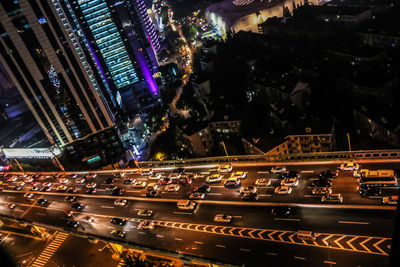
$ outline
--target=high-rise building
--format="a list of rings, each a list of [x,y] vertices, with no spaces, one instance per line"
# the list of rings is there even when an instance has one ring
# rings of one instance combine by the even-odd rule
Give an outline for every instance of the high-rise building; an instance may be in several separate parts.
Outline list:
[[[115,125],[115,118],[118,114],[107,92],[108,88],[103,77],[98,77],[97,69],[88,64],[88,59],[83,52],[86,48],[76,41],[78,38],[72,29],[64,26],[51,0],[1,0],[0,5],[0,60],[50,142],[63,148],[75,158],[80,160],[84,158],[90,159],[92,156],[110,160],[123,150]],[[132,72],[122,78],[120,84],[138,79]],[[79,149],[84,144],[87,149]]]
[[[159,44],[158,39],[147,13],[140,0],[127,0],[123,1],[109,0],[52,0],[54,5],[66,28],[70,28],[78,37],[77,41],[82,46],[87,62],[107,86],[106,93],[110,95],[114,104],[131,114],[143,113],[146,108],[157,102],[158,96],[158,87],[153,76],[158,70],[158,65],[156,54]]]

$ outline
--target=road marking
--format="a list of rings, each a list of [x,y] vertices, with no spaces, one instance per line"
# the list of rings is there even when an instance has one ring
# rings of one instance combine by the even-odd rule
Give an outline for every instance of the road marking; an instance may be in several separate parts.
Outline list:
[[[9,199],[14,198],[15,198],[15,196],[7,196],[7,198],[11,198]]]
[[[314,173],[314,170],[302,170],[301,173]]]
[[[276,253],[266,252],[267,255],[275,256],[279,255]]]
[[[50,259],[56,252],[58,249],[68,237],[68,234],[66,234],[61,232],[57,232],[54,234],[54,238],[40,254],[35,260],[32,264],[32,266],[37,267],[45,266]]]
[[[175,212],[177,211],[171,213],[178,214],[191,215],[194,213],[186,212]]]
[[[133,193],[140,193],[144,191],[142,190],[126,190],[126,192]]]
[[[222,193],[207,193],[207,195],[222,195]]]
[[[368,238],[360,243],[360,244],[366,251],[370,252],[372,251],[368,249],[365,245],[365,243],[372,239],[372,237]]]
[[[163,238],[165,237],[162,235],[157,234],[156,237]]]
[[[329,264],[336,264],[336,262],[328,261],[324,261],[324,263]]]
[[[257,173],[263,174],[267,174],[271,172],[267,171],[258,171]]]
[[[97,189],[97,191],[104,192],[106,190],[104,189]]]
[[[302,219],[296,218],[274,218],[274,220],[281,221],[299,221]]]
[[[225,248],[227,247],[224,245],[216,245],[216,247]]]
[[[334,243],[339,247],[343,249],[344,247],[338,242],[347,236],[344,235],[338,239],[334,240]]]
[[[184,239],[178,238],[174,238],[174,240],[181,241]]]
[[[322,242],[324,242],[326,246],[330,247],[329,243],[326,241],[328,239],[334,235],[329,235],[323,239]]]
[[[204,171],[206,172],[202,172],[199,174],[207,175],[211,173],[208,171]]]
[[[368,222],[364,222],[348,221],[338,221],[338,223],[343,224],[356,224],[363,225],[367,225],[370,223]]]
[[[210,186],[210,188],[224,188],[226,186]]]
[[[240,250],[246,252],[250,252],[250,249],[240,248]]]
[[[238,215],[232,215],[233,218],[237,218],[238,219],[242,218],[242,216]]]
[[[43,213],[35,213],[36,215],[45,216],[47,215]]]
[[[110,206],[99,206],[102,208],[113,209],[116,207]]]
[[[304,197],[313,198],[320,198],[323,196],[315,195],[304,195]]]
[[[140,234],[144,234],[143,235],[147,233],[139,231],[138,233]]]
[[[260,194],[257,196],[264,197],[269,197],[273,195],[269,194]]]
[[[304,260],[307,258],[295,256],[293,258],[295,259]]]

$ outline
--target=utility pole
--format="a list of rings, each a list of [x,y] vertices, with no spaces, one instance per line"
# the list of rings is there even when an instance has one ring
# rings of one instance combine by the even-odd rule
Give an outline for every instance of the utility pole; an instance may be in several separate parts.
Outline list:
[[[349,133],[347,133],[348,144],[349,150],[350,152],[351,150],[351,145]]]
[[[229,156],[224,142],[225,141],[221,141],[221,143],[224,149],[226,156],[229,162]]]
[[[25,172],[21,165],[20,164],[15,157],[14,159],[17,164],[19,168],[22,172]]]

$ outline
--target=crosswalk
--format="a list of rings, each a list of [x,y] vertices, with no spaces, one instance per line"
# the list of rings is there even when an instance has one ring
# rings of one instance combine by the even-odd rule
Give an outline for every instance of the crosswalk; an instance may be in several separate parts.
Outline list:
[[[44,267],[53,255],[68,237],[68,234],[63,233],[61,232],[57,232],[54,237],[54,238],[34,261],[31,266],[34,267]]]

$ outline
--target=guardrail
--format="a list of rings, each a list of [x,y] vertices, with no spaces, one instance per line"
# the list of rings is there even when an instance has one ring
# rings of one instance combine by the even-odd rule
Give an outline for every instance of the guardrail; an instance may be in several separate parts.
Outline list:
[[[308,161],[323,161],[346,160],[351,160],[349,159],[358,160],[400,160],[400,150],[364,150],[360,151],[348,151],[326,152],[294,154],[287,155],[283,154],[279,155],[246,155],[226,156],[199,158],[181,160],[159,161],[149,161],[139,162],[140,168],[153,167],[183,166],[189,165],[212,164],[217,164],[230,162],[235,163],[239,163],[276,162]]]

